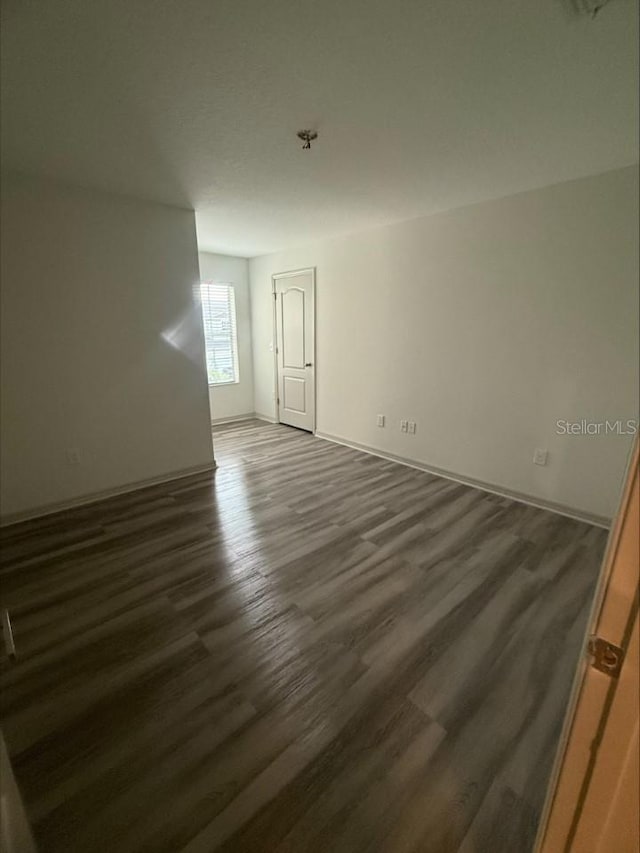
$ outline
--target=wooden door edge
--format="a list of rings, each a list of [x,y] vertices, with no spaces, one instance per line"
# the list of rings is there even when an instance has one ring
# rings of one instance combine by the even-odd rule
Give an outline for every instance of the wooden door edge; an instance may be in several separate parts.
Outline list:
[[[560,853],[545,848],[554,809],[558,804],[561,778],[579,705],[585,691],[589,664],[586,654],[589,638],[602,610],[608,585],[619,549],[621,537],[633,489],[638,484],[638,473],[640,466],[640,442],[637,435],[630,451],[621,489],[617,512],[609,535],[595,594],[592,604],[564,720],[548,785],[545,800],[538,827],[533,853]],[[575,813],[580,806],[578,797],[573,806],[572,820],[568,828],[565,841],[565,848],[570,839],[569,834],[574,824]],[[606,711],[607,701],[606,695],[603,700],[602,712]],[[582,780],[577,794],[583,790]],[[603,725],[602,715],[598,725]]]

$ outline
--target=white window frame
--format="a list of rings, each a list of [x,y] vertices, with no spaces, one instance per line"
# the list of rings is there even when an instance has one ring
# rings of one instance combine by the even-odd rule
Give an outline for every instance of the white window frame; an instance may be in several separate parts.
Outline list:
[[[207,373],[207,380],[210,388],[239,384],[240,376],[238,352],[237,317],[237,309],[234,284],[229,282],[222,282],[207,280],[201,282],[200,287],[201,308],[202,312],[205,343],[205,361]],[[205,314],[205,302],[207,298],[205,292],[206,287],[226,288],[228,295],[231,339],[230,344],[234,379],[211,381],[209,374],[209,361],[207,357],[208,350],[207,341],[207,322]]]

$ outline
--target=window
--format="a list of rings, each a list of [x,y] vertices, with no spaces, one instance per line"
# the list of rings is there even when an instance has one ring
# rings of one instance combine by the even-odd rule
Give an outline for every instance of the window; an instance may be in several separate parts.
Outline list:
[[[210,385],[235,383],[239,381],[237,345],[235,297],[233,284],[201,283],[201,294],[208,380]]]

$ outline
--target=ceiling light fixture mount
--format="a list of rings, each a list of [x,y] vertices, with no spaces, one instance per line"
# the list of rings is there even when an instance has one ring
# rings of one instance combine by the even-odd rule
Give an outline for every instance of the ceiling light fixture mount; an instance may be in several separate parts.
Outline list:
[[[578,13],[588,15],[592,18],[595,18],[603,7],[610,1],[608,0],[574,0],[574,5]]]
[[[311,142],[318,138],[318,134],[316,131],[305,129],[297,132],[298,138],[304,142],[303,147],[302,145],[303,150],[311,148]]]

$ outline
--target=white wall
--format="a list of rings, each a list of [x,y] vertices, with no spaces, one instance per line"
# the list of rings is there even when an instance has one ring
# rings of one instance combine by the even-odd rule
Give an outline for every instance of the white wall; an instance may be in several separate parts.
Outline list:
[[[274,416],[271,277],[274,272],[317,266],[317,432],[344,438],[451,472],[590,514],[612,516],[631,440],[628,436],[557,436],[556,420],[637,418],[638,410],[638,169],[631,167],[597,176],[250,260],[256,413]],[[536,446],[550,450],[547,468],[531,464]],[[417,435],[405,435],[398,430],[401,417],[417,421]],[[387,428],[376,428],[376,413],[387,415]]]
[[[1,349],[1,499],[4,518],[212,463],[212,452],[198,283],[199,279],[194,214],[189,211],[15,176],[2,178]],[[68,465],[67,449],[79,449],[81,464]]]
[[[251,336],[250,296],[248,274],[248,261],[242,258],[210,253],[200,253],[199,258],[201,280],[216,283],[234,284],[235,291],[239,369],[240,382],[229,385],[209,386],[209,394],[211,417],[213,421],[253,414],[254,408],[253,366]]]

